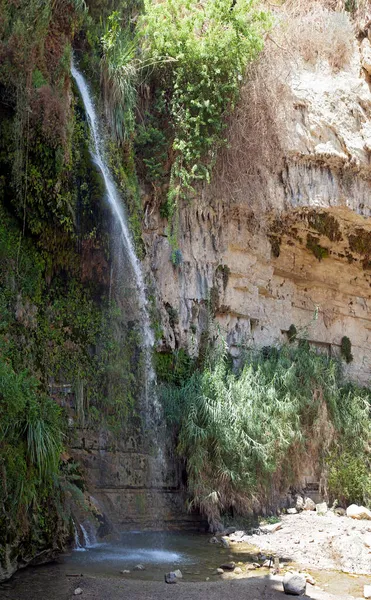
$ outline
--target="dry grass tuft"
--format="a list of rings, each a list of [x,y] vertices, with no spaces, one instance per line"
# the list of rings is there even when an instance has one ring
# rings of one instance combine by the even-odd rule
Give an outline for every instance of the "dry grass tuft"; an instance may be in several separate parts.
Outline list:
[[[227,199],[232,201],[253,203],[257,196],[261,196],[261,189],[271,175],[281,170],[283,157],[286,149],[289,136],[289,124],[292,104],[289,80],[291,76],[292,64],[289,50],[278,47],[272,40],[267,40],[266,48],[259,60],[249,68],[246,85],[242,89],[240,102],[230,117],[227,126],[227,146],[220,153],[211,183],[210,191],[212,196]]]
[[[353,26],[348,15],[343,12],[333,12],[317,5],[305,14],[289,15],[286,21],[282,23],[281,32],[294,52],[298,53],[305,61],[314,65],[318,60],[327,60],[331,67],[336,71],[344,68],[349,64],[355,48],[355,36]]]

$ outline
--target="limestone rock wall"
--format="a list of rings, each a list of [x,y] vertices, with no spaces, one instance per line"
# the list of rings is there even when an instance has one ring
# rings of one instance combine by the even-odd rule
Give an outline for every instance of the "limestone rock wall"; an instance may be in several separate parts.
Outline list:
[[[342,70],[334,71],[326,61],[318,61],[314,66],[299,59],[285,73],[286,94],[276,98],[277,112],[284,110],[284,123],[278,140],[279,154],[272,169],[264,161],[235,193],[225,194],[222,177],[218,172],[214,184],[202,190],[194,201],[181,209],[180,248],[183,262],[174,268],[170,261],[171,251],[166,233],[166,224],[155,209],[148,218],[145,238],[147,249],[146,270],[153,278],[164,330],[163,346],[173,348],[181,346],[192,352],[196,350],[207,321],[207,310],[212,309],[233,353],[238,355],[241,344],[273,345],[285,341],[291,323],[299,330],[305,329],[311,344],[331,354],[338,354],[342,337],[347,335],[351,339],[354,359],[346,368],[349,375],[363,383],[368,382],[371,368],[371,97],[369,76],[367,72],[368,40],[360,45],[354,39],[354,52],[349,63]]]

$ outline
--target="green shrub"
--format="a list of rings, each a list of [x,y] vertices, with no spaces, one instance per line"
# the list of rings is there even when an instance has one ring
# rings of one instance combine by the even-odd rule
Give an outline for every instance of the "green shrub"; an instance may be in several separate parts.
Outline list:
[[[288,345],[273,352],[249,353],[240,372],[234,373],[224,353],[208,361],[203,371],[196,371],[177,388],[169,386],[163,390],[165,411],[170,422],[179,424],[179,453],[187,460],[188,488],[191,505],[200,508],[213,524],[220,518],[220,513],[233,507],[234,511],[242,514],[251,509],[256,499],[266,500],[269,496],[273,474],[282,492],[298,481],[304,459],[309,454],[315,464],[322,465],[332,444],[340,440],[355,452],[362,452],[364,443],[370,432],[369,410],[370,406],[370,394],[353,386],[343,386],[339,363],[307,348],[298,348]]]
[[[332,500],[337,500],[344,506],[354,503],[369,506],[371,501],[371,468],[370,457],[360,452],[355,453],[352,449],[337,448],[333,451],[328,460],[329,473],[328,478],[328,492]]]
[[[351,351],[352,345],[350,340],[347,336],[343,336],[341,340],[341,345],[340,349],[341,355],[345,360],[348,364],[349,363],[353,360],[353,356]]]
[[[138,29],[141,36],[143,56],[151,68],[153,82],[160,82],[161,88],[166,91],[167,106],[174,132],[173,149],[175,156],[172,167],[169,196],[170,213],[174,213],[178,198],[187,196],[192,190],[192,184],[198,180],[209,180],[218,148],[224,144],[224,117],[232,110],[238,98],[240,86],[248,63],[257,56],[263,45],[262,33],[268,25],[267,15],[257,9],[255,0],[237,0],[232,7],[230,0],[210,0],[200,3],[195,0],[168,0],[158,3],[146,0],[144,14],[140,19]]]

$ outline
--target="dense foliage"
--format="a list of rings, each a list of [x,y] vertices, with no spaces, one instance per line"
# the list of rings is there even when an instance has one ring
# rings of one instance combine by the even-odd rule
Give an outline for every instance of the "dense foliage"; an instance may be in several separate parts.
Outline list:
[[[225,143],[224,131],[226,114],[233,110],[248,63],[259,53],[263,45],[262,33],[269,23],[267,15],[256,7],[255,0],[238,0],[231,5],[230,0],[206,0],[200,3],[195,0],[167,0],[163,2],[145,1],[142,15],[137,20],[135,32],[123,14],[116,10],[108,17],[102,39],[102,77],[106,109],[113,131],[118,139],[124,140],[134,132],[134,109],[141,103],[137,118],[138,145],[152,148],[153,158],[143,158],[154,179],[168,170],[168,204],[166,216],[173,219],[179,199],[192,196],[193,184],[198,180],[209,180],[219,147]],[[161,130],[165,122],[167,131],[167,145],[172,144],[165,154]],[[175,218],[172,240],[176,246],[176,222]],[[172,166],[165,168],[166,159]],[[158,143],[163,147],[158,153]]]
[[[224,141],[224,119],[226,112],[233,109],[248,62],[252,60],[262,48],[262,32],[268,23],[266,14],[257,10],[254,1],[239,0],[231,5],[230,0],[207,0],[202,3],[192,0],[185,2],[178,0],[169,0],[160,3],[145,1],[145,11],[139,26],[144,54],[154,65],[155,75],[166,95],[166,101],[174,132],[173,147],[175,158],[172,168],[169,197],[171,204],[191,189],[192,183],[199,179],[209,180],[211,169],[215,161],[217,150]]]
[[[355,386],[343,384],[339,363],[304,347],[298,348],[288,345],[276,351],[248,354],[242,369],[235,373],[223,352],[209,361],[204,369],[196,372],[178,387],[164,387],[164,397],[168,418],[179,425],[179,453],[187,460],[188,486],[191,504],[201,509],[214,524],[222,512],[232,508],[238,513],[245,513],[262,503],[269,504],[270,493],[283,491],[290,485],[298,484],[300,472],[308,459],[321,470],[331,451],[333,455],[330,480],[330,495],[342,501],[367,501],[370,479],[369,471],[366,466],[361,472],[362,482],[356,485],[344,483],[351,466],[345,468],[346,456],[337,453],[345,444],[357,464],[371,460],[366,451],[370,432],[370,393]],[[335,470],[342,471],[341,479],[336,479]],[[354,472],[352,477],[357,479],[358,475]]]

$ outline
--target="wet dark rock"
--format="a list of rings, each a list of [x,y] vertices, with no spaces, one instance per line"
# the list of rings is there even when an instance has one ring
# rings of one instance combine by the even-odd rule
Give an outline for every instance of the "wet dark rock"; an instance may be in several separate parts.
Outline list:
[[[177,582],[177,577],[175,573],[174,572],[170,572],[166,574],[165,575],[165,583],[170,584],[176,584]]]
[[[220,566],[221,569],[229,571],[233,571],[235,568],[235,562],[227,562],[229,563],[224,563],[221,565]]]

